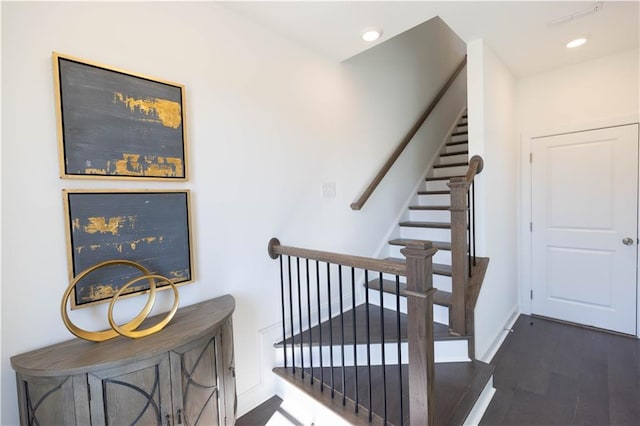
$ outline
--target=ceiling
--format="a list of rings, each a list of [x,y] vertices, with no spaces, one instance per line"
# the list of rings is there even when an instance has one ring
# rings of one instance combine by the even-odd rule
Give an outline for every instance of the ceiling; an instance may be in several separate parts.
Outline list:
[[[231,2],[226,5],[244,16],[336,61],[342,61],[438,15],[466,42],[481,38],[510,69],[517,78],[639,47],[640,1],[626,2],[562,2],[552,1],[520,2],[412,1],[408,2],[392,1],[367,2],[353,1],[312,2],[303,1],[281,2]],[[372,26],[384,29],[383,37],[373,44],[362,41],[359,35],[363,29]],[[569,50],[565,46],[567,42],[582,35],[588,36],[588,43],[578,48]],[[599,5],[599,11],[588,13],[595,5]],[[563,23],[549,24],[561,19]]]

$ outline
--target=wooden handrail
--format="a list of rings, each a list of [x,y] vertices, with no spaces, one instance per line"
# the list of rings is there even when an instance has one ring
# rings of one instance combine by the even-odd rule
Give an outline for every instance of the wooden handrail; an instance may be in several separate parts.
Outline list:
[[[476,175],[482,172],[484,164],[482,157],[478,155],[474,155],[470,160],[468,170],[464,178],[467,183],[472,183]]]
[[[402,276],[407,276],[407,270],[406,264],[387,260],[363,257],[329,252],[292,247],[286,246],[282,246],[277,238],[272,238],[269,243],[268,248],[269,255],[272,259],[276,259],[281,255],[285,255],[303,258],[345,266]]]
[[[431,102],[426,109],[393,152],[390,157],[385,163],[369,185],[358,199],[350,205],[351,209],[356,210],[360,210],[364,205],[406,147],[435,108],[448,89],[465,66],[467,61],[466,54],[464,58],[450,77]]]

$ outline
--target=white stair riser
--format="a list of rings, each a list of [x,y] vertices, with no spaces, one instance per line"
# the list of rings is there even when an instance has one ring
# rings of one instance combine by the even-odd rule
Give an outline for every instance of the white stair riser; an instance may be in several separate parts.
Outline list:
[[[433,274],[433,287],[443,291],[451,292],[452,290],[451,277],[437,274]],[[383,274],[383,278],[388,280],[395,281],[395,276],[388,274]],[[406,283],[406,278],[401,276],[399,281],[402,283]],[[371,276],[370,274],[369,278],[372,279],[378,278],[378,276]],[[372,300],[369,301],[372,303]]]
[[[433,304],[434,321],[441,324],[448,325],[449,317],[449,309],[446,307]],[[383,303],[385,308],[393,310],[396,310],[396,304],[397,302],[395,294],[387,293],[383,293]],[[380,291],[373,289],[369,290],[369,301],[370,305],[380,306]],[[407,313],[406,296],[400,296],[400,312],[405,314]]]
[[[275,374],[277,393],[279,397],[283,399],[283,402],[278,409],[268,421],[268,425],[279,425],[279,426],[296,424],[313,425],[352,426],[349,422],[317,400],[286,380]],[[291,422],[293,418],[296,422]]]
[[[468,131],[468,124],[466,123],[459,123],[455,129],[454,129],[453,133],[457,133],[463,131]]]
[[[320,367],[320,351],[322,351],[322,366],[331,367],[331,352],[333,352],[333,367],[348,367],[357,365],[362,366],[367,365],[368,356],[370,356],[371,365],[382,365],[382,344],[376,343],[369,346],[370,354],[367,353],[367,344],[357,344],[354,357],[354,346],[345,344],[344,349],[344,361],[342,357],[342,349],[341,345],[327,346],[308,346],[303,344],[302,348],[297,344],[293,350],[289,344],[286,349],[288,367],[294,365],[299,368],[303,368],[302,361],[304,357],[304,368],[310,368],[310,359],[313,359],[314,367]],[[435,363],[450,362],[470,362],[468,355],[468,341],[464,339],[448,339],[434,342]],[[398,364],[398,343],[385,343],[384,348],[385,365]],[[284,367],[285,347],[276,348],[276,367]],[[408,346],[407,342],[401,342],[400,359],[403,364],[408,364]],[[295,357],[295,363],[293,363],[292,352]]]
[[[400,229],[401,238],[408,239],[414,239],[432,241],[451,242],[451,229],[428,228],[410,227],[405,226],[401,226]]]
[[[451,265],[451,252],[448,250],[438,250],[432,258],[433,263],[446,264]],[[400,252],[403,246],[389,245],[388,250],[388,257],[400,258],[404,258],[404,255]]]
[[[452,292],[452,287],[451,278],[452,277],[435,274],[433,274],[433,287],[439,289],[439,290],[448,292]]]
[[[420,221],[439,222],[443,222],[450,223],[450,218],[451,218],[449,210],[421,210],[413,209],[409,211],[409,216],[411,221]]]
[[[441,180],[425,181],[425,189],[429,191],[449,191],[450,189],[448,185],[447,185],[449,181],[448,179],[446,179]]]
[[[451,142],[466,141],[468,140],[468,134],[463,134],[459,135],[453,135],[449,138]]]
[[[436,177],[445,176],[460,176],[465,175],[468,169],[467,165],[463,166],[440,168],[434,168],[433,171],[432,176]]]
[[[431,194],[427,195],[418,195],[418,203],[421,205],[450,205],[450,194]]]
[[[466,144],[459,144],[447,146],[446,145],[444,153],[458,153],[466,151],[468,151],[468,144],[464,143]]]
[[[468,161],[468,154],[466,153],[462,153],[462,154],[446,156],[440,157],[438,165],[439,164],[443,165],[446,164],[456,163]]]

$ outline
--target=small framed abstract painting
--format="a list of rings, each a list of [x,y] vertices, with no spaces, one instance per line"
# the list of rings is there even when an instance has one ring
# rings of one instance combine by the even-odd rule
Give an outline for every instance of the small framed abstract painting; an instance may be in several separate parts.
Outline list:
[[[60,173],[62,178],[111,178],[132,179],[187,180],[186,117],[184,102],[184,86],[82,60],[54,52],[53,59],[60,166]]]
[[[193,281],[193,271],[190,222],[190,194],[188,190],[103,191],[63,190],[67,231],[67,246],[70,281],[84,271],[99,263],[111,260],[127,260],[137,262],[153,274],[163,275],[176,284],[185,284]],[[78,282],[71,298],[71,309],[109,301],[118,290],[135,277],[138,271],[109,266],[87,275]],[[147,291],[149,287],[146,281],[142,280],[135,286],[128,288],[126,294],[134,294]],[[158,281],[159,288],[168,288],[169,284]]]

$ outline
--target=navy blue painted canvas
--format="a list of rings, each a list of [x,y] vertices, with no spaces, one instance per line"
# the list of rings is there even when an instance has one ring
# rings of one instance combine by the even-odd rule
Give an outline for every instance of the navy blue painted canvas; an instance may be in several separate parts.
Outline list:
[[[58,82],[59,134],[63,160],[62,176],[67,177],[94,175],[109,177],[186,179],[185,150],[185,130],[183,101],[183,86],[150,79],[56,55],[54,57]]]
[[[98,263],[108,260],[122,259],[138,262],[152,273],[167,277],[177,284],[192,281],[192,267],[188,207],[189,191],[103,192],[81,192],[65,191],[70,234],[71,264],[73,276]],[[109,266],[95,271],[83,278],[76,286],[72,307],[77,307],[102,301],[108,301],[116,291],[130,280],[142,274],[137,269],[123,266]],[[126,293],[133,293],[148,290],[147,280],[140,280]],[[159,288],[164,284],[158,280]]]

